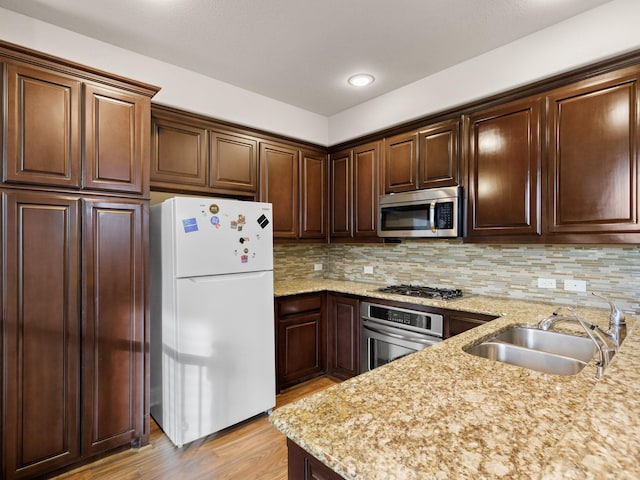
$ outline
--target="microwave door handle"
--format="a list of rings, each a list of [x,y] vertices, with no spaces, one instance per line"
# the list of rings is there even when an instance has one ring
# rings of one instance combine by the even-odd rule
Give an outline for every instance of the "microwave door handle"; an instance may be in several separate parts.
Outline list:
[[[435,234],[437,229],[436,226],[435,221],[436,201],[432,201],[430,204],[429,215],[429,219],[431,230]]]

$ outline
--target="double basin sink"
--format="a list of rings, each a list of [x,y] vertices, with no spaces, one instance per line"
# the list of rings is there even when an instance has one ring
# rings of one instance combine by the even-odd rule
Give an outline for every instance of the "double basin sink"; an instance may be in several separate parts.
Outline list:
[[[590,338],[543,330],[534,327],[520,326],[514,326],[485,340],[481,343],[464,348],[465,352],[481,357],[546,373],[561,375],[575,375],[582,371],[586,365],[590,363],[596,352],[596,347]]]

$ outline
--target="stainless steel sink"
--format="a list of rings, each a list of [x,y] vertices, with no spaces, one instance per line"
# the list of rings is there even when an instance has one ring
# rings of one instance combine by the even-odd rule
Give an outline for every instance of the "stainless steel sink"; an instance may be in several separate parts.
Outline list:
[[[537,351],[559,355],[576,359],[588,363],[593,357],[595,353],[595,346],[592,340],[586,337],[572,335],[526,327],[517,326],[509,329],[497,335],[490,340],[494,342],[503,342],[514,345],[523,347]]]
[[[596,350],[593,342],[589,338],[541,330],[535,328],[515,326],[488,339],[481,343],[464,349],[468,353],[491,360],[502,362],[546,373],[562,375],[574,375],[580,372],[593,358]]]

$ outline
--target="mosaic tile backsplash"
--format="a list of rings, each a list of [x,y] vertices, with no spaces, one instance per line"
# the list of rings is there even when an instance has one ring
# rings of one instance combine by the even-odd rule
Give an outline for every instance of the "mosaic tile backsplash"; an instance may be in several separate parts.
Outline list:
[[[597,292],[613,300],[624,310],[631,313],[640,313],[640,245],[612,246],[590,245],[487,245],[465,244],[460,240],[408,240],[398,244],[330,244],[276,245],[274,249],[274,275],[276,279],[297,279],[326,278],[384,284],[412,283],[443,287],[460,288],[467,294],[476,294],[570,305],[582,305],[603,308],[607,305],[589,292]],[[587,285],[587,292],[570,292],[563,289],[564,280],[584,280]],[[556,279],[556,289],[538,289],[538,278]],[[373,274],[364,274],[364,266],[373,266]],[[314,271],[314,264],[323,264],[323,270]]]

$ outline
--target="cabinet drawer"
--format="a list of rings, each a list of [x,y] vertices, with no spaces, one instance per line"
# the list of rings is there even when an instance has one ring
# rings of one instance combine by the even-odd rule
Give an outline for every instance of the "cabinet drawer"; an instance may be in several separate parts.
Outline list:
[[[277,300],[278,310],[278,317],[312,311],[319,311],[321,308],[322,300],[320,294],[315,294],[313,295],[309,295],[285,299],[285,300]]]

